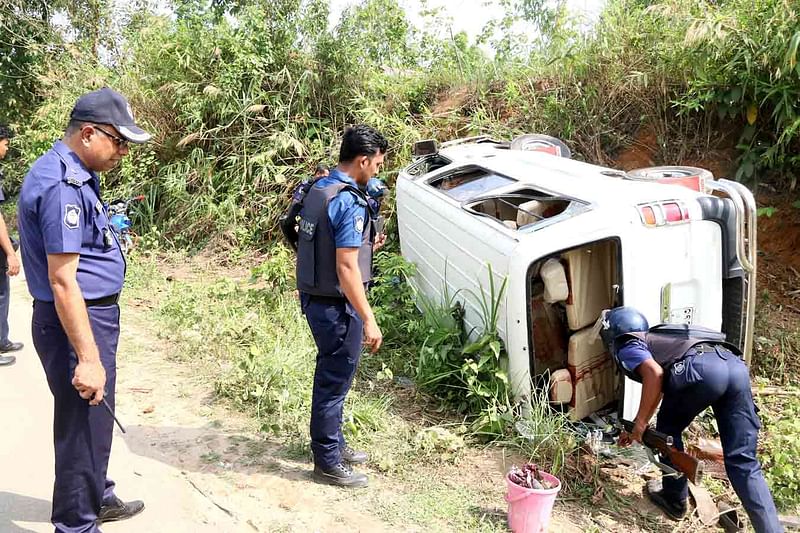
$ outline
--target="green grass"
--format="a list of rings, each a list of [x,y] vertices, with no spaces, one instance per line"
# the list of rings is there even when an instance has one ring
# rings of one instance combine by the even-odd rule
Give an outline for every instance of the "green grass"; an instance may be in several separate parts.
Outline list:
[[[315,348],[293,292],[291,276],[284,250],[276,248],[273,255],[252,271],[254,275],[235,279],[187,267],[193,261],[179,254],[159,258],[146,254],[135,255],[129,263],[127,301],[148,302],[154,327],[171,346],[170,356],[210,377],[219,400],[250,414],[262,431],[273,436],[281,444],[277,453],[288,459],[310,460],[307,431]],[[406,298],[402,283],[384,294],[379,309],[384,321],[401,318],[413,334],[404,339],[396,324],[385,353],[366,357],[345,406],[344,430],[353,446],[371,451],[372,465],[398,488],[390,497],[382,490],[372,503],[381,517],[394,524],[399,516],[418,524],[430,524],[430,530],[496,531],[504,528],[493,510],[502,497],[502,489],[459,484],[459,468],[471,468],[470,458],[478,449],[469,418],[454,416],[452,408],[417,391],[396,386],[392,367],[406,373],[416,362],[398,358],[416,356],[413,347],[421,330],[412,311],[404,309],[391,294]],[[564,496],[595,508],[592,498],[599,486],[598,473],[587,486],[573,467],[580,439],[566,418],[551,411],[544,396],[535,396],[525,416],[515,415],[502,433],[492,435],[499,444],[559,475],[566,482]],[[797,505],[798,484],[791,458],[800,453],[800,428],[795,427],[800,414],[799,400],[782,398],[759,398],[764,424],[761,455],[768,480],[782,509]],[[659,531],[659,522],[641,513],[610,486],[603,496],[602,508],[617,520],[630,522],[649,530]],[[185,279],[167,280],[166,271],[182,270]],[[429,410],[439,422],[424,422],[431,417],[417,415]],[[473,472],[463,477],[471,483],[481,475]],[[725,487],[714,487],[714,493],[723,494]]]

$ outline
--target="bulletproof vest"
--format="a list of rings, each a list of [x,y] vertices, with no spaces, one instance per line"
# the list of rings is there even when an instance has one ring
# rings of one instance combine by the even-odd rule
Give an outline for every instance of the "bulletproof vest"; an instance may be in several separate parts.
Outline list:
[[[700,344],[709,344],[718,345],[727,349],[737,355],[741,355],[739,348],[727,342],[724,334],[708,328],[683,324],[662,324],[652,327],[646,332],[633,332],[624,334],[641,340],[647,344],[648,349],[656,362],[665,370],[669,369],[674,363],[683,358],[689,350]],[[633,372],[627,371],[622,365],[618,363],[619,368],[630,378],[641,383],[641,378]]]
[[[297,257],[297,286],[299,291],[318,296],[337,297],[345,297],[340,287],[336,267],[336,247],[333,230],[328,213],[329,202],[338,194],[355,194],[358,204],[363,210],[363,222],[362,239],[358,254],[358,261],[363,283],[368,284],[372,278],[372,249],[374,237],[372,218],[367,208],[367,200],[363,193],[354,186],[343,183],[337,183],[323,188],[312,187],[305,196],[298,226],[299,234]]]

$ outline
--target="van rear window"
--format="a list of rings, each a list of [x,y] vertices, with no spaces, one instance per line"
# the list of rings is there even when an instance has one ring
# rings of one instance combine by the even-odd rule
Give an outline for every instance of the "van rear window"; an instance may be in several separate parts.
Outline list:
[[[430,185],[456,200],[462,202],[507,185],[515,183],[514,179],[492,173],[480,168],[474,168],[452,174],[438,178],[431,182]]]

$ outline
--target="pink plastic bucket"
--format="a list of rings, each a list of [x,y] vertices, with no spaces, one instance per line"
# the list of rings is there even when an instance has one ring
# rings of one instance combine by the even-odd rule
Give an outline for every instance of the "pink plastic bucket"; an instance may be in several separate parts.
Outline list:
[[[506,497],[508,504],[508,526],[515,533],[546,533],[551,516],[554,503],[561,486],[560,481],[554,476],[540,471],[542,477],[554,485],[554,488],[541,490],[525,488],[513,482],[507,475],[506,479],[508,491]]]

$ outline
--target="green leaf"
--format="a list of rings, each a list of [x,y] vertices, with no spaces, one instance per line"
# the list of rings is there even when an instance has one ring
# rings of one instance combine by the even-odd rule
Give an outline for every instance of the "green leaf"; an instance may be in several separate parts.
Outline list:
[[[491,350],[495,357],[495,358],[499,358],[500,357],[501,349],[501,345],[500,341],[496,340],[490,342],[489,346]]]
[[[773,207],[761,207],[763,208],[758,208],[757,212],[757,216],[765,216],[770,219],[777,210],[777,208]]]

